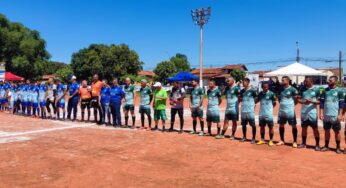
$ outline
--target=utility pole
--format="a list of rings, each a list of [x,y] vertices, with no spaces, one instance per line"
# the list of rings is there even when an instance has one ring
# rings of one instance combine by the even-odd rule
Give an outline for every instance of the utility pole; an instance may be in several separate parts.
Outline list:
[[[341,86],[343,87],[343,79],[342,64],[342,52],[340,49],[339,54],[339,78]]]
[[[211,7],[206,8],[208,9],[202,8],[194,10],[191,10],[191,15],[194,23],[200,27],[200,58],[199,56],[200,62],[200,86],[203,87],[203,26],[208,23],[208,21],[211,15]]]

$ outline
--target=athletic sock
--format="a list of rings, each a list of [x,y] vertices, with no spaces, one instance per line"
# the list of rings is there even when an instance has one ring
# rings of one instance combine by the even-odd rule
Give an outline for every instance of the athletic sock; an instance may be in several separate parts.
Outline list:
[[[264,140],[265,136],[265,132],[261,132],[260,135],[261,133],[261,139]]]
[[[148,119],[149,127],[151,127],[152,119],[150,115],[149,114]]]
[[[204,121],[200,121],[201,131],[204,132]]]
[[[340,140],[338,141],[336,141],[336,148],[339,149],[340,149]]]
[[[172,119],[170,129],[173,130],[174,128],[174,121]]]
[[[84,120],[84,118],[85,112],[83,112],[81,113],[82,119],[83,122]]]
[[[128,122],[129,118],[128,116],[125,116],[125,125],[128,126]]]
[[[329,145],[329,140],[325,140],[325,147],[327,147],[328,149]]]
[[[284,141],[284,137],[285,129],[284,127],[280,127],[279,129],[281,142],[282,141]]]
[[[273,138],[274,134],[273,133],[269,133],[270,139],[271,141]]]
[[[211,126],[208,126],[208,133],[211,134]]]
[[[236,131],[236,128],[234,131],[232,128],[232,136],[234,136]]]
[[[225,134],[227,130],[222,130],[222,131],[221,135],[225,135]]]
[[[63,113],[63,118],[65,121],[65,117],[66,113],[64,111]]]
[[[252,139],[255,139],[256,137],[256,126],[252,126]]]
[[[302,136],[302,144],[306,145],[306,141],[307,137],[306,136]]]
[[[219,135],[221,131],[221,128],[219,127],[217,127],[217,134]]]
[[[293,128],[292,131],[294,142],[297,142],[298,131],[297,128]]]
[[[180,119],[180,130],[183,130],[184,126],[184,120],[182,119]]]
[[[193,131],[195,131],[196,132],[197,120],[193,120]]]
[[[144,119],[145,119],[144,115],[141,115],[141,126],[144,127]]]
[[[246,126],[242,126],[243,138],[246,138],[247,127]]]
[[[319,146],[320,138],[319,137],[315,137],[316,146]]]
[[[135,126],[136,118],[136,116],[132,116],[132,126]]]

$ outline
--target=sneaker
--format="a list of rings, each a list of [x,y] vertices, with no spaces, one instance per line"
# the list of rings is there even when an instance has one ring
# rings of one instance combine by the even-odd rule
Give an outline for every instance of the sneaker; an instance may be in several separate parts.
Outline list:
[[[319,145],[315,146],[315,151],[320,151],[321,149]]]
[[[340,149],[341,148],[336,148],[336,152],[337,154],[341,154],[342,153]]]
[[[188,134],[196,134],[196,132],[195,131],[192,131]]]
[[[235,140],[235,138],[232,134],[229,139],[231,140]]]
[[[174,132],[174,129],[173,128],[169,128],[168,132]]]
[[[257,142],[257,145],[261,145],[266,144],[266,142],[262,140],[261,140]]]
[[[329,151],[329,147],[324,146],[321,150],[323,152]]]
[[[127,125],[122,125],[121,128],[127,128]]]
[[[205,136],[212,136],[212,134],[210,133],[206,133]]]
[[[224,139],[226,137],[223,135],[219,135],[215,136],[215,139]]]
[[[274,146],[274,144],[272,140],[270,140],[268,144],[270,146]]]
[[[177,133],[181,134],[184,133],[184,132],[185,131],[181,130]]]
[[[302,149],[306,149],[304,148],[308,147],[304,144],[300,144],[298,147],[298,148]]]
[[[293,148],[297,148],[298,146],[299,145],[295,142],[293,142],[292,146]]]
[[[255,144],[256,142],[255,138],[254,140],[253,138],[251,141],[251,144]]]
[[[246,138],[243,138],[239,141],[241,142],[245,142],[246,140]]]
[[[284,142],[280,140],[276,145],[279,146],[281,146],[285,144]]]
[[[205,136],[205,133],[203,132],[201,132],[197,135],[201,136]]]

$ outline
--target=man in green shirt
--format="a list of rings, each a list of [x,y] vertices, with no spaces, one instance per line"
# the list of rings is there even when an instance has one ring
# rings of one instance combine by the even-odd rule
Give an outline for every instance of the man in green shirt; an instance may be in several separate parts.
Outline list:
[[[315,150],[318,151],[320,150],[319,141],[320,141],[318,127],[317,106],[319,103],[320,92],[319,88],[313,86],[313,81],[311,77],[306,77],[304,82],[304,86],[300,89],[299,94],[299,98],[298,102],[301,103],[301,115],[302,137],[302,144],[298,146],[300,147],[298,148],[306,148],[307,133],[307,129],[310,125],[313,130],[315,138],[316,143]]]
[[[227,79],[227,87],[226,87],[224,92],[226,96],[227,104],[225,114],[223,129],[221,135],[219,135],[215,138],[221,139],[225,138],[225,134],[227,130],[229,125],[229,121],[232,121],[232,133],[230,137],[231,140],[233,140],[236,138],[234,137],[237,127],[237,122],[239,119],[239,104],[238,100],[240,92],[240,88],[235,84],[234,79],[235,78],[231,77]]]
[[[130,111],[132,118],[132,124],[131,128],[134,129],[135,127],[135,123],[136,119],[134,111],[135,101],[135,87],[131,84],[131,80],[130,78],[126,78],[125,81],[124,91],[125,93],[125,103],[124,108],[125,122],[125,126],[128,126],[129,114]]]
[[[276,105],[276,98],[275,94],[271,91],[269,89],[269,83],[267,82],[262,82],[262,90],[259,94],[258,97],[258,101],[260,102],[259,123],[261,136],[261,140],[256,144],[258,145],[265,144],[264,137],[265,139],[265,126],[267,125],[269,129],[269,132],[270,140],[268,144],[270,146],[274,146],[273,140],[274,132],[273,128],[274,124],[273,119],[273,109]]]
[[[151,120],[152,122],[151,113],[150,104],[152,100],[153,97],[151,88],[148,86],[147,85],[147,80],[143,79],[142,81],[141,79],[140,99],[139,113],[141,114],[141,129],[144,129],[151,130]],[[149,126],[147,127],[144,126],[145,115],[147,115],[148,119]]]
[[[298,147],[297,142],[298,131],[296,125],[295,105],[297,104],[297,99],[298,91],[294,87],[290,86],[290,79],[288,76],[284,76],[283,75],[281,84],[282,86],[281,90],[279,94],[279,100],[280,104],[278,118],[278,122],[280,126],[279,130],[280,134],[280,138],[281,140],[277,143],[277,147],[278,146],[284,145],[284,135],[285,129],[284,125],[288,122],[288,124],[292,126],[292,130],[293,138],[294,140],[292,145],[294,149]]]
[[[241,142],[246,142],[247,124],[249,124],[252,128],[252,137],[251,144],[255,144],[256,142],[255,137],[256,139],[256,134],[255,113],[255,103],[258,93],[256,89],[250,86],[250,79],[248,78],[244,78],[243,81],[243,88],[240,93],[240,97],[239,99],[242,104],[241,107],[241,123],[242,127],[243,137],[240,141]]]
[[[323,126],[325,131],[325,146],[320,151],[329,151],[330,129],[334,129],[333,130],[335,134],[336,145],[337,145],[336,149],[336,153],[341,153],[340,146],[340,137],[341,123],[344,105],[344,99],[345,95],[343,89],[336,86],[338,79],[336,76],[330,76],[328,86],[321,94],[320,101],[320,118],[323,122]]]
[[[220,116],[219,105],[220,105],[222,101],[221,96],[221,91],[217,88],[214,80],[210,80],[209,83],[209,88],[207,92],[208,98],[207,115],[208,135],[210,136],[212,135],[211,130],[212,123],[216,123],[217,125],[217,135],[219,135],[221,130],[220,121]]]
[[[201,128],[201,133],[200,131],[199,136],[203,136],[205,135],[204,130],[203,108],[204,92],[202,88],[200,86],[199,88],[199,84],[197,80],[193,80],[191,83],[193,87],[193,90],[191,91],[190,100],[190,104],[189,106],[191,111],[191,115],[193,120],[193,129],[190,134],[194,134],[198,131],[196,131],[197,123],[197,119],[199,119]]]
[[[165,130],[165,122],[167,118],[166,113],[166,101],[168,97],[167,92],[166,90],[162,88],[162,86],[160,82],[156,82],[153,86],[155,88],[154,97],[153,108],[154,106],[154,116],[155,126],[154,130],[158,130],[158,125],[160,118],[162,122],[162,132],[166,131]]]

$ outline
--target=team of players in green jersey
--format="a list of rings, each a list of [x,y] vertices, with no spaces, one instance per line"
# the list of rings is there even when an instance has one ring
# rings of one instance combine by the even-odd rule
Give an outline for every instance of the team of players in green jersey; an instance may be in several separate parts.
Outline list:
[[[199,87],[197,81],[192,81],[193,88],[190,99],[190,107],[193,120],[193,127],[192,134],[197,133],[196,128],[199,119],[201,126],[200,136],[208,135],[211,136],[211,131],[212,123],[217,124],[217,134],[215,138],[220,139],[224,139],[230,120],[232,123],[232,131],[230,137],[231,141],[235,139],[234,135],[237,129],[237,123],[240,114],[243,137],[240,141],[244,143],[247,139],[247,124],[252,128],[252,136],[251,143],[256,145],[256,136],[255,107],[256,103],[260,104],[259,116],[258,118],[259,122],[261,139],[257,142],[258,145],[267,144],[265,141],[265,127],[268,126],[269,130],[269,146],[274,146],[273,138],[274,134],[273,128],[274,124],[273,109],[278,101],[279,105],[278,122],[279,126],[280,140],[276,145],[280,146],[285,144],[285,124],[289,124],[292,128],[293,142],[292,147],[297,148],[306,148],[307,130],[309,126],[313,129],[315,140],[315,151],[329,151],[330,129],[334,131],[336,143],[336,152],[341,154],[340,145],[340,138],[341,124],[345,111],[343,110],[345,94],[343,89],[336,86],[338,78],[334,76],[330,77],[328,87],[322,91],[313,85],[313,81],[310,77],[306,77],[303,87],[299,91],[295,88],[289,85],[290,79],[286,75],[282,79],[282,88],[277,95],[273,92],[269,90],[269,83],[265,82],[262,83],[262,90],[259,94],[257,90],[250,86],[250,80],[247,78],[243,79],[243,90],[235,83],[233,78],[227,79],[227,87],[222,91],[216,86],[214,80],[210,80],[207,95],[208,103],[206,113],[206,118],[208,130],[206,134],[204,131],[203,108],[204,90]],[[301,104],[302,143],[298,146],[297,141],[298,132],[296,119],[295,108],[298,103]],[[219,106],[221,103],[223,94],[225,95],[227,102],[225,113],[224,122],[222,129],[220,122],[220,110]],[[320,134],[318,128],[318,116],[323,122],[323,126],[325,133],[325,143],[324,147],[320,148]],[[346,148],[344,152],[346,155]]]

